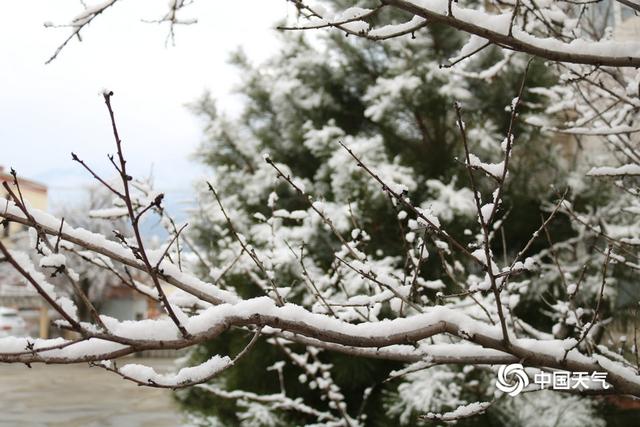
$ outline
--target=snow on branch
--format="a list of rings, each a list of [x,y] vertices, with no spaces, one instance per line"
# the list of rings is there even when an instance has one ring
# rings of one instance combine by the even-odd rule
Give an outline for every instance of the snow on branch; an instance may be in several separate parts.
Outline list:
[[[491,403],[487,402],[474,402],[466,405],[460,406],[453,411],[440,414],[431,412],[425,415],[424,418],[433,421],[439,421],[452,422],[484,413]]]
[[[370,30],[367,20],[370,14],[356,15],[348,21],[333,20],[333,16],[341,16],[339,12],[324,16],[302,0],[291,0],[299,9],[309,11],[307,17],[312,19],[310,26],[303,25],[295,29],[321,28],[329,26],[337,28],[347,33],[376,40],[395,37],[413,32],[430,23],[440,23],[465,32],[489,43],[549,60],[570,63],[617,67],[640,67],[640,58],[638,54],[640,42],[621,42],[606,40],[592,40],[577,38],[567,41],[549,36],[536,35],[518,25],[519,3],[503,13],[497,13],[486,11],[483,6],[465,7],[449,0],[385,0],[380,7],[369,13],[373,14],[386,6],[413,14],[415,18],[404,24],[391,24],[381,28]],[[534,10],[538,10],[539,14],[531,14],[533,19],[538,19],[546,10],[544,6],[539,6],[532,2],[531,6]],[[556,7],[552,7],[552,13],[558,14],[563,13]],[[318,20],[322,25],[312,25]]]
[[[640,165],[634,164],[628,164],[623,166],[615,167],[610,167],[606,166],[596,167],[592,168],[587,174],[591,176],[611,176],[615,177],[628,176],[636,176],[640,175]]]
[[[49,22],[45,22],[45,27],[54,28],[71,28],[70,33],[56,49],[49,59],[44,63],[48,64],[55,60],[70,42],[75,38],[82,42],[82,31],[86,28],[99,17],[122,0],[97,0],[93,4],[82,2],[84,9],[66,24],[56,24]],[[175,25],[188,25],[197,23],[197,20],[193,18],[183,18],[178,15],[184,8],[193,3],[193,1],[183,0],[170,0],[168,6],[167,11],[161,18],[152,20],[145,20],[145,22],[154,23],[169,23],[169,29],[168,40],[174,41],[175,35]]]

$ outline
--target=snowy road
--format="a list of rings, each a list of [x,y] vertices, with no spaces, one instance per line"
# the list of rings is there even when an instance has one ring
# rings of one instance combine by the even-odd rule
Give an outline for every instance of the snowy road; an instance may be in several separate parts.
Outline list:
[[[30,369],[22,365],[0,365],[0,427],[28,426],[46,427],[174,427],[182,425],[182,416],[172,400],[170,392],[166,390],[138,387],[98,368],[90,368],[85,365],[79,366],[47,366],[37,365]],[[168,366],[171,361],[153,360],[149,364],[160,367]],[[131,359],[129,363],[138,363],[141,359]]]

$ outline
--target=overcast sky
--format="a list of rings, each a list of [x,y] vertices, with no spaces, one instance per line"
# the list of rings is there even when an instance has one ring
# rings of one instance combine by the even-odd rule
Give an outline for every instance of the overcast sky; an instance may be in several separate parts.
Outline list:
[[[196,16],[199,24],[177,27],[176,46],[165,46],[168,28],[162,25],[141,23],[142,19],[157,19],[165,10],[167,1],[149,0],[124,0],[97,18],[83,34],[83,42],[72,41],[52,64],[44,64],[68,33],[68,29],[44,29],[43,22],[65,23],[82,10],[79,0],[22,0],[2,3],[3,22],[0,28],[0,165],[14,167],[22,176],[35,179],[49,185],[51,205],[55,206],[78,197],[81,187],[91,180],[70,158],[70,151],[75,152],[102,173],[112,174],[106,155],[115,151],[106,109],[99,93],[108,87],[116,93],[113,102],[131,169],[136,174],[147,175],[152,167],[157,187],[175,197],[185,197],[192,182],[205,171],[188,158],[201,139],[201,124],[183,106],[209,89],[220,100],[219,106],[236,112],[240,102],[229,94],[237,80],[234,70],[226,64],[229,53],[242,45],[249,57],[258,63],[278,48],[274,22],[285,17],[289,10],[284,0],[197,1],[189,7],[187,16]]]

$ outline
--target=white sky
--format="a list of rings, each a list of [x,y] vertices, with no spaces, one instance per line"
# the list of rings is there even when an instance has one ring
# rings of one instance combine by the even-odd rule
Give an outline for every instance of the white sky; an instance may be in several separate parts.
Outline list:
[[[254,63],[263,60],[277,48],[275,21],[286,18],[289,8],[284,0],[245,0],[221,1],[199,0],[187,9],[187,16],[197,16],[199,24],[177,27],[175,47],[164,45],[169,30],[166,25],[141,23],[141,19],[158,19],[165,11],[167,2],[155,0],[123,0],[94,21],[83,33],[83,42],[72,41],[51,65],[43,65],[68,33],[69,29],[44,29],[43,22],[65,23],[82,10],[79,0],[21,0],[3,2],[0,32],[0,165],[14,167],[22,176],[38,180],[50,186],[50,199],[53,207],[80,195],[82,186],[91,180],[79,165],[70,160],[70,152],[74,151],[98,171],[107,175],[112,173],[106,154],[115,152],[106,110],[100,94],[105,87],[114,91],[113,103],[132,173],[144,176],[153,168],[157,188],[175,197],[184,197],[194,179],[203,173],[203,169],[188,158],[202,139],[201,124],[184,106],[209,89],[219,101],[218,106],[231,111],[237,110],[239,101],[229,94],[238,78],[226,63],[230,52],[242,45]]]

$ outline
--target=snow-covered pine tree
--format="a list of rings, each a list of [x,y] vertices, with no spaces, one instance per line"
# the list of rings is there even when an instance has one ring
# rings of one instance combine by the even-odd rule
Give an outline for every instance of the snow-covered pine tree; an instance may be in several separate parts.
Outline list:
[[[453,30],[436,26],[407,37],[376,43],[334,33],[312,38],[296,33],[283,33],[281,52],[263,64],[253,64],[240,51],[231,59],[243,79],[237,91],[245,103],[240,115],[229,117],[207,94],[192,106],[205,121],[206,137],[196,157],[212,169],[212,181],[233,224],[222,214],[210,191],[202,186],[194,236],[209,258],[206,265],[219,266],[203,273],[248,298],[269,291],[269,284],[251,258],[246,256],[230,228],[243,235],[275,274],[273,282],[290,285],[280,291],[283,298],[344,319],[392,318],[409,309],[410,301],[428,304],[443,295],[462,292],[454,270],[474,267],[450,264],[445,243],[438,247],[424,241],[424,232],[407,223],[407,213],[389,199],[338,143],[342,142],[385,179],[407,189],[415,203],[431,211],[459,238],[473,242],[475,207],[467,173],[463,165],[464,151],[453,102],[462,101],[470,146],[487,161],[500,162],[501,144],[510,124],[510,111],[504,101],[517,95],[526,65],[525,59],[491,50],[474,59],[478,68],[506,60],[499,74],[478,76],[442,67],[443,59],[453,56],[463,41]],[[350,415],[367,414],[367,425],[414,424],[419,413],[451,409],[466,397],[483,394],[463,383],[484,374],[440,367],[384,383],[390,371],[401,369],[401,364],[387,361],[365,360],[324,351],[317,355],[343,396]],[[187,409],[217,416],[225,423],[238,423],[247,408],[219,390],[240,390],[259,394],[280,392],[322,406],[323,390],[318,390],[311,375],[287,354],[304,350],[295,346],[285,352],[283,342],[260,342],[238,369],[226,372],[216,384],[216,391],[199,388],[180,391],[178,397]],[[517,120],[514,132],[527,144],[518,144],[512,161],[513,173],[505,197],[503,226],[493,244],[497,253],[523,247],[540,223],[545,204],[558,197],[550,185],[561,181],[568,161],[536,128]],[[389,294],[385,301],[359,301],[349,298],[376,284],[341,262],[340,242],[309,205],[308,194],[332,220],[334,227],[383,272],[403,283],[397,291],[405,292],[406,302]],[[232,330],[226,339],[202,345],[192,355],[191,363],[206,361],[212,354],[238,352],[245,343],[245,334]],[[555,76],[536,64],[526,75],[526,87],[546,87],[555,83]],[[528,92],[521,110],[525,116],[543,112],[545,97]],[[548,326],[552,319],[540,319],[540,299],[526,306],[530,323]],[[297,425],[305,422],[305,415],[285,410],[278,412],[278,423]],[[550,223],[554,238],[564,238],[571,232],[565,220]],[[287,364],[270,373],[267,368],[284,360]],[[292,177],[293,185],[277,175],[277,170]],[[531,253],[549,244],[536,240]],[[265,153],[278,170],[264,160]]]

